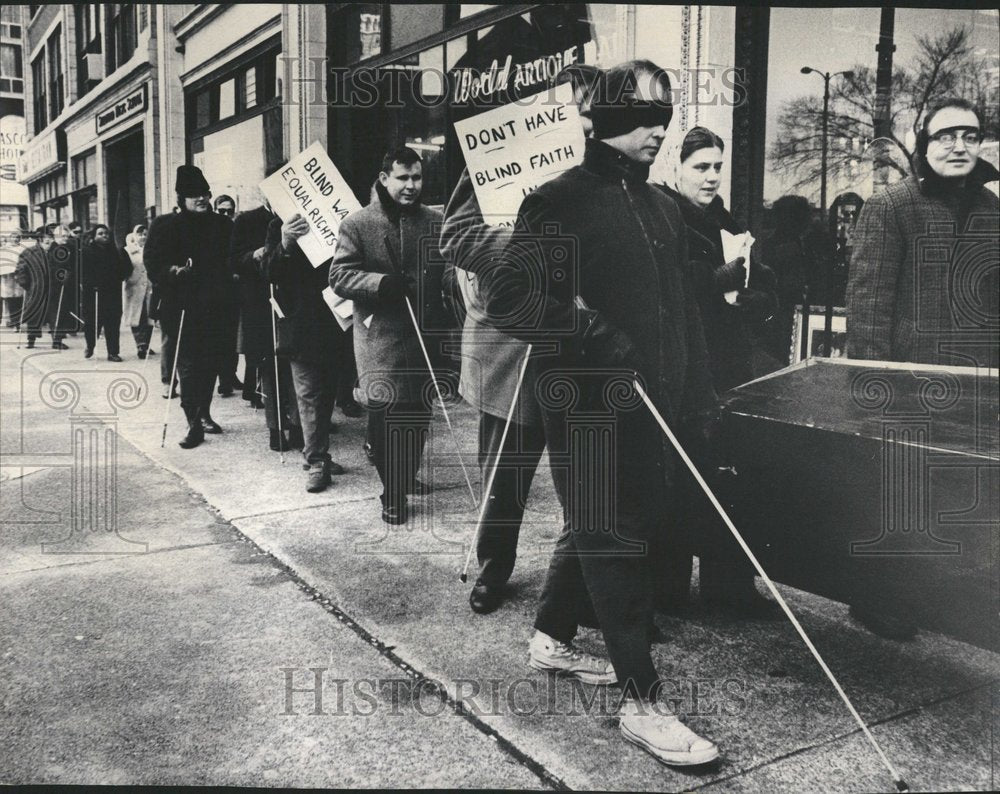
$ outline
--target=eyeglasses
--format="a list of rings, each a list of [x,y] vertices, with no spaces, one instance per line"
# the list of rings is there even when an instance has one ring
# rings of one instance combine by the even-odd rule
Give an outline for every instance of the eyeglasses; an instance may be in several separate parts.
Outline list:
[[[950,150],[954,147],[959,136],[967,148],[978,147],[981,141],[981,133],[977,130],[969,130],[960,134],[952,130],[948,130],[929,135],[930,140],[934,141],[943,147]]]
[[[217,213],[226,216],[231,216],[235,214],[235,210],[233,208],[223,207],[216,210]]]

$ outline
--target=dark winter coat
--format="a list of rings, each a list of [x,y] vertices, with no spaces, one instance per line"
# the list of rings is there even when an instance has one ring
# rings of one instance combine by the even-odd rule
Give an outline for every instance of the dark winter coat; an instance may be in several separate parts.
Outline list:
[[[150,280],[156,288],[160,300],[159,315],[162,320],[175,326],[179,322],[182,309],[186,311],[183,333],[188,338],[198,338],[212,344],[204,349],[206,353],[218,354],[225,351],[228,341],[229,314],[236,295],[236,288],[229,265],[229,256],[232,222],[227,217],[213,213],[182,212],[157,217],[151,224],[143,254],[143,260]],[[183,281],[169,271],[173,266],[183,267],[189,259],[192,263],[192,273]]]
[[[547,443],[552,457],[581,455],[573,425],[611,422],[616,434],[612,467],[618,502],[641,517],[643,501],[640,495],[671,483],[670,445],[632,391],[628,371],[635,366],[663,417],[676,427],[687,423],[689,415],[713,411],[717,406],[698,309],[692,286],[685,225],[676,202],[646,182],[648,170],[601,141],[587,140],[584,162],[538,188],[523,200],[517,221],[518,229],[504,263],[484,285],[487,310],[491,320],[521,339],[559,343],[558,355],[537,355],[538,379],[536,394],[543,411]],[[628,367],[609,370],[588,358],[583,334],[588,320],[574,304],[575,295],[628,337],[633,347]],[[608,485],[600,480],[576,485],[593,497]],[[588,514],[574,519],[580,521],[604,520]],[[602,472],[598,460],[593,459],[594,477]]]
[[[981,186],[954,189],[942,179],[910,177],[872,196],[864,206],[854,231],[847,295],[848,356],[855,359],[904,361],[934,364],[998,366],[998,313],[997,252],[999,245],[997,196]]]
[[[254,252],[265,245],[270,223],[276,217],[272,211],[264,206],[236,215],[233,226],[230,256],[230,268],[239,276],[240,318],[237,351],[252,359],[259,359],[273,354],[271,307],[269,301],[269,283],[262,277],[258,261],[254,259]]]
[[[721,197],[717,196],[704,210],[667,186],[658,186],[678,204],[687,227],[688,250],[693,284],[698,301],[716,391],[720,393],[751,380],[753,376],[750,328],[761,324],[773,314],[777,307],[777,297],[774,291],[774,277],[770,270],[751,257],[749,289],[740,291],[745,298],[749,292],[760,293],[762,307],[754,314],[739,306],[730,304],[724,298],[725,291],[716,286],[713,276],[715,270],[726,263],[722,241],[721,229],[736,235],[745,232],[725,208]]]
[[[275,285],[275,299],[284,317],[276,318],[278,352],[307,361],[317,362],[331,360],[338,335],[343,333],[322,294],[328,283],[330,267],[326,262],[315,268],[296,243],[286,252],[281,243],[281,219],[276,217],[270,222],[265,245],[266,251],[258,269],[265,282]]]
[[[131,274],[133,266],[126,254],[111,243],[101,243],[92,240],[82,246],[80,279],[82,295],[82,300],[87,301],[88,309],[93,309],[95,290],[105,311],[120,314],[122,310],[123,293],[122,284]]]
[[[15,280],[25,291],[22,317],[28,327],[35,328],[47,323],[63,328],[75,327],[75,322],[70,316],[70,312],[80,316],[78,289],[80,265],[77,245],[73,243],[53,244],[47,252],[37,244],[21,252],[15,271]]]
[[[401,273],[413,278],[417,285],[411,302],[428,348],[437,348],[452,323],[445,310],[442,295],[444,260],[438,245],[442,213],[420,205],[401,210],[378,185],[378,200],[347,217],[341,226],[336,252],[329,274],[329,282],[337,296],[354,301],[354,347],[362,397],[369,405],[374,402],[419,404],[433,394],[426,363],[406,304],[402,301],[384,301],[379,298],[379,287],[386,274]]]
[[[465,309],[461,347],[461,374],[459,388],[460,394],[478,410],[505,419],[513,400],[527,345],[489,325],[478,286],[478,273],[501,257],[513,231],[509,227],[486,225],[471,180],[465,168],[447,206],[441,234],[441,251],[448,261],[445,272],[452,275],[461,293]],[[533,369],[525,373],[513,419],[520,424],[541,424],[541,415],[534,393]]]

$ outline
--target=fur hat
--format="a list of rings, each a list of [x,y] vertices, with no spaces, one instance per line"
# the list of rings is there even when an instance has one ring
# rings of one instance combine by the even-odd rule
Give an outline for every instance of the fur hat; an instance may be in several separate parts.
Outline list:
[[[178,196],[182,198],[187,198],[207,195],[211,192],[208,184],[202,172],[198,167],[184,164],[177,167],[175,190]]]

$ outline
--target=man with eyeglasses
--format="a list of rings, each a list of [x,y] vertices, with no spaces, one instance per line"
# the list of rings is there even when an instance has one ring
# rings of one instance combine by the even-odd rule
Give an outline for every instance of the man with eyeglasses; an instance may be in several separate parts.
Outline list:
[[[998,367],[997,329],[1000,325],[997,269],[999,199],[974,177],[982,135],[981,118],[973,105],[962,99],[944,99],[926,113],[917,141],[913,175],[871,197],[862,209],[854,233],[846,300],[848,356],[854,359],[902,361],[951,366]],[[894,639],[910,639],[917,629],[906,617],[906,604],[855,604],[850,614],[875,633]]]

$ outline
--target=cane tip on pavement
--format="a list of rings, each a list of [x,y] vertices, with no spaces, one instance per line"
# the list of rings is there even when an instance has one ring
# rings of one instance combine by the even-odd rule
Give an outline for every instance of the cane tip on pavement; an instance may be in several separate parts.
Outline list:
[[[466,573],[462,573],[461,575],[460,573],[460,581],[463,583],[467,583],[468,578]]]
[[[902,792],[909,792],[908,784],[902,779],[898,779],[896,782],[897,791]]]

